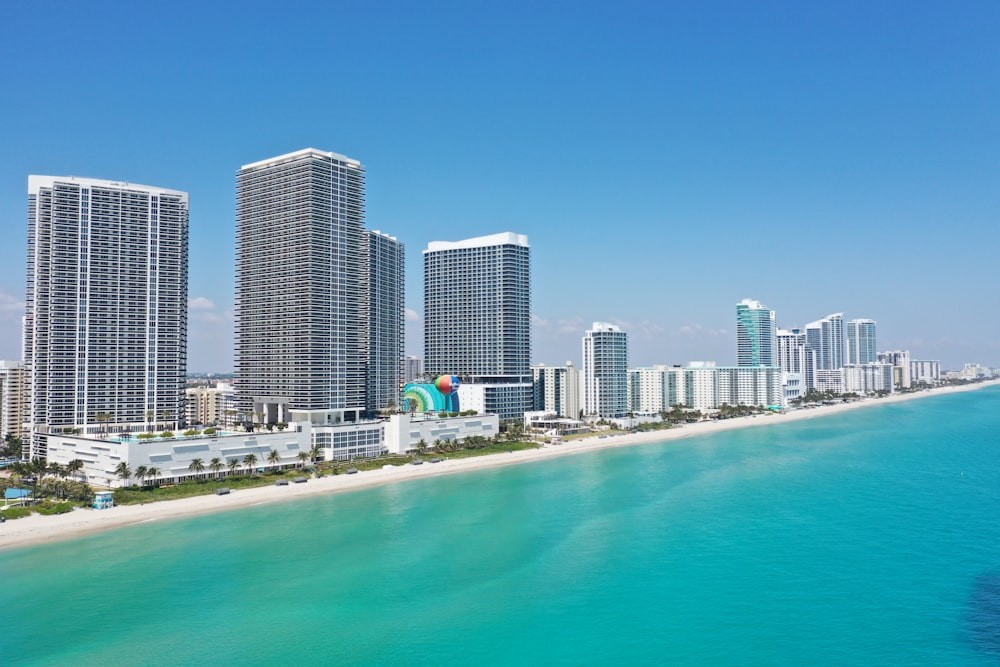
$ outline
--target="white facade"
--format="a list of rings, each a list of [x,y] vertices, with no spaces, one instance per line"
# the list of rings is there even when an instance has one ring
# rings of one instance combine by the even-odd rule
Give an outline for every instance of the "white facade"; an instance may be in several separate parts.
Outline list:
[[[629,400],[630,412],[653,413],[669,410],[671,406],[670,394],[671,366],[655,365],[651,367],[629,369]],[[676,375],[674,380],[676,388]]]
[[[497,415],[502,419],[523,419],[524,411],[518,414],[512,412],[517,405],[531,405],[533,401],[533,384],[529,382],[490,383],[484,382],[462,382],[458,389],[459,404],[462,411],[469,410],[475,410],[481,414],[490,414]]]
[[[0,360],[0,439],[9,434],[24,440],[27,434],[24,425],[26,414],[28,390],[23,366],[20,361],[6,360]]]
[[[718,400],[719,404],[773,407],[785,406],[781,368],[774,366],[759,366],[755,367],[718,367],[719,379],[719,389]]]
[[[852,392],[862,394],[868,394],[882,392],[892,392],[894,387],[893,368],[892,364],[874,362],[867,364],[849,364],[844,367],[844,376],[845,392]]]
[[[421,417],[405,414],[391,415],[385,427],[385,444],[390,453],[403,454],[417,450],[422,439],[427,447],[433,446],[437,440],[461,442],[471,436],[478,436],[492,438],[499,433],[499,416],[494,414],[490,415],[484,414],[451,418]]]
[[[854,319],[846,322],[846,331],[847,351],[846,364],[863,365],[877,362],[876,321],[869,319]]]
[[[844,365],[844,322],[842,313],[836,313],[805,326],[807,347],[814,357],[815,375],[808,389],[838,393],[843,393],[843,375],[841,371]]]
[[[142,431],[150,419],[172,426],[183,419],[186,364],[189,200],[186,192],[100,179],[30,175],[26,312],[23,347],[30,392],[28,420],[36,434],[32,436],[32,456],[46,456],[46,433],[77,429],[87,435],[107,431]]]
[[[878,362],[890,364],[894,367],[894,383],[897,388],[911,388],[910,367],[910,355],[909,351],[897,350],[878,353]]]
[[[405,334],[405,246],[395,238],[376,231],[370,231],[366,233],[368,251],[365,259],[366,267],[367,295],[365,302],[367,328],[365,334],[365,343],[367,347],[366,386],[366,408],[371,413],[398,404],[404,380],[403,372],[403,354]]]
[[[483,408],[490,413],[499,414],[502,419],[521,419],[532,405],[530,358],[530,247],[526,236],[509,232],[454,242],[432,241],[423,252],[425,285],[424,302],[424,371],[432,376],[458,375],[464,388],[479,384],[491,386],[510,384],[509,390],[489,389],[483,393]],[[480,407],[465,402],[464,394],[459,394],[463,409]]]
[[[97,486],[122,486],[138,482],[134,477],[125,483],[114,471],[122,461],[134,472],[140,466],[159,468],[158,482],[171,483],[194,477],[215,476],[209,467],[212,460],[218,458],[224,464],[234,459],[242,462],[246,455],[253,454],[256,458],[255,469],[272,467],[266,460],[272,449],[277,451],[281,458],[277,465],[284,467],[299,464],[298,452],[309,452],[311,445],[310,428],[308,424],[291,424],[284,431],[244,433],[222,435],[144,439],[131,438],[128,442],[75,435],[53,434],[48,435],[48,461],[64,465],[75,459],[82,461],[84,466],[78,479]],[[199,474],[193,473],[189,468],[194,459],[200,459],[206,470]],[[228,467],[218,474],[229,473]],[[241,465],[238,471],[245,472],[245,467]]]
[[[940,361],[936,360],[911,360],[910,365],[910,378],[912,383],[918,383],[935,384],[940,381],[941,375]]]
[[[567,361],[565,366],[552,367],[543,365],[536,365],[531,367],[533,375],[534,393],[533,407],[535,411],[544,411],[566,417],[575,419],[579,417],[581,408],[580,399],[580,376],[579,372],[571,361]]]
[[[615,325],[595,321],[591,330],[586,331],[582,344],[583,350],[583,409],[585,415],[603,418],[614,418],[626,416],[629,411],[628,380],[628,349],[627,334]]]

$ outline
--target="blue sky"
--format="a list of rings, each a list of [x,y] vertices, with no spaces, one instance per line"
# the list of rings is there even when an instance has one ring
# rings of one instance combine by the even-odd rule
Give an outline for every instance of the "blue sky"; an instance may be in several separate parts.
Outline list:
[[[20,356],[19,316],[23,314],[27,175],[33,173],[117,179],[189,191],[191,202],[189,371],[231,370],[235,170],[244,164],[309,146],[358,158],[368,168],[367,224],[407,243],[408,354],[422,354],[422,250],[430,240],[453,240],[510,230],[528,235],[533,249],[533,361],[552,364],[580,359],[580,337],[593,321],[619,322],[629,332],[632,365],[735,360],[735,304],[748,296],[775,308],[781,327],[800,326],[833,312],[878,320],[879,349],[904,348],[953,368],[968,360],[1000,367],[1000,316],[996,307],[1000,154],[1000,5],[994,2],[692,3],[616,2],[175,2],[9,2],[0,4],[0,228],[0,358]]]

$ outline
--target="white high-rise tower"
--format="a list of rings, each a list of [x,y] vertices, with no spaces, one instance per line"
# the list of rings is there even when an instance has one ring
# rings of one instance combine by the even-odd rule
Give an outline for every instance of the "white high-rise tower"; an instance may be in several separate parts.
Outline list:
[[[622,331],[618,326],[595,321],[591,330],[586,331],[583,341],[583,406],[584,414],[605,418],[616,418],[626,416],[629,410],[628,399],[628,354],[627,333]]]
[[[47,455],[46,433],[71,429],[87,434],[139,431],[157,427],[172,428],[183,419],[187,344],[188,250],[189,197],[185,192],[128,183],[77,177],[30,176],[26,315],[24,329],[25,374],[30,385],[29,420],[33,431],[31,447],[33,457]]]

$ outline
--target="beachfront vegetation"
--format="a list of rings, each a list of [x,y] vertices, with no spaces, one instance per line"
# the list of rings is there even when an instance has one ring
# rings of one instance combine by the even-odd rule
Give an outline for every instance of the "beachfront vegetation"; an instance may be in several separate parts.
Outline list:
[[[0,495],[12,488],[30,490],[30,497],[24,500],[26,507],[13,507],[0,513],[4,518],[11,519],[26,516],[34,511],[50,514],[63,512],[50,508],[49,503],[61,507],[89,506],[93,499],[93,491],[87,483],[69,479],[83,468],[82,461],[74,460],[65,465],[54,463],[47,464],[43,459],[36,458],[29,461],[17,461],[7,466],[12,476],[0,478]],[[47,508],[42,512],[41,507]]]

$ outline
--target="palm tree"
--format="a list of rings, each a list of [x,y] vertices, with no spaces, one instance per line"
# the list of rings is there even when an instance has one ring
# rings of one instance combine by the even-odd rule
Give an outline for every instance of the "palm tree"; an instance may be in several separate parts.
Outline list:
[[[226,466],[219,457],[215,457],[210,461],[209,467],[212,471],[218,477],[219,472]]]
[[[168,426],[167,422],[172,418],[173,414],[170,410],[163,410],[161,414],[163,419],[165,423],[165,428]]]
[[[304,451],[300,451],[297,455],[299,462],[299,468],[303,467],[305,463],[309,458],[309,454]]]
[[[127,462],[121,461],[115,469],[115,474],[122,479],[122,486],[124,486],[128,480],[132,475],[132,471]]]
[[[150,467],[146,469],[146,474],[152,485],[156,485],[156,479],[160,476],[161,472],[159,468],[155,467]]]
[[[255,466],[257,462],[257,458],[255,454],[251,453],[244,456],[243,463],[249,470]]]
[[[205,468],[202,458],[195,458],[190,462],[189,466],[189,470],[197,475],[203,472]]]
[[[112,415],[106,412],[100,412],[96,413],[94,417],[96,421],[104,423],[104,434],[107,435],[107,425],[112,419]]]
[[[79,472],[83,469],[85,464],[82,460],[78,459],[74,459],[66,464],[66,468],[68,475],[72,476]]]
[[[240,465],[240,462],[238,458],[228,458],[227,463],[228,467],[231,474],[235,474],[236,471]]]
[[[149,431],[151,430],[149,425],[155,417],[155,411],[151,410],[147,410],[145,413],[146,423],[146,430]]]
[[[280,463],[282,457],[281,456],[276,449],[271,449],[271,450],[267,457],[267,461],[275,468],[279,462]]]
[[[148,469],[145,465],[140,465],[134,470],[134,475],[139,482],[140,487],[144,485],[144,481],[148,474]]]
[[[318,459],[320,454],[320,450],[319,446],[314,444],[310,449],[309,453],[311,462],[315,463]]]

